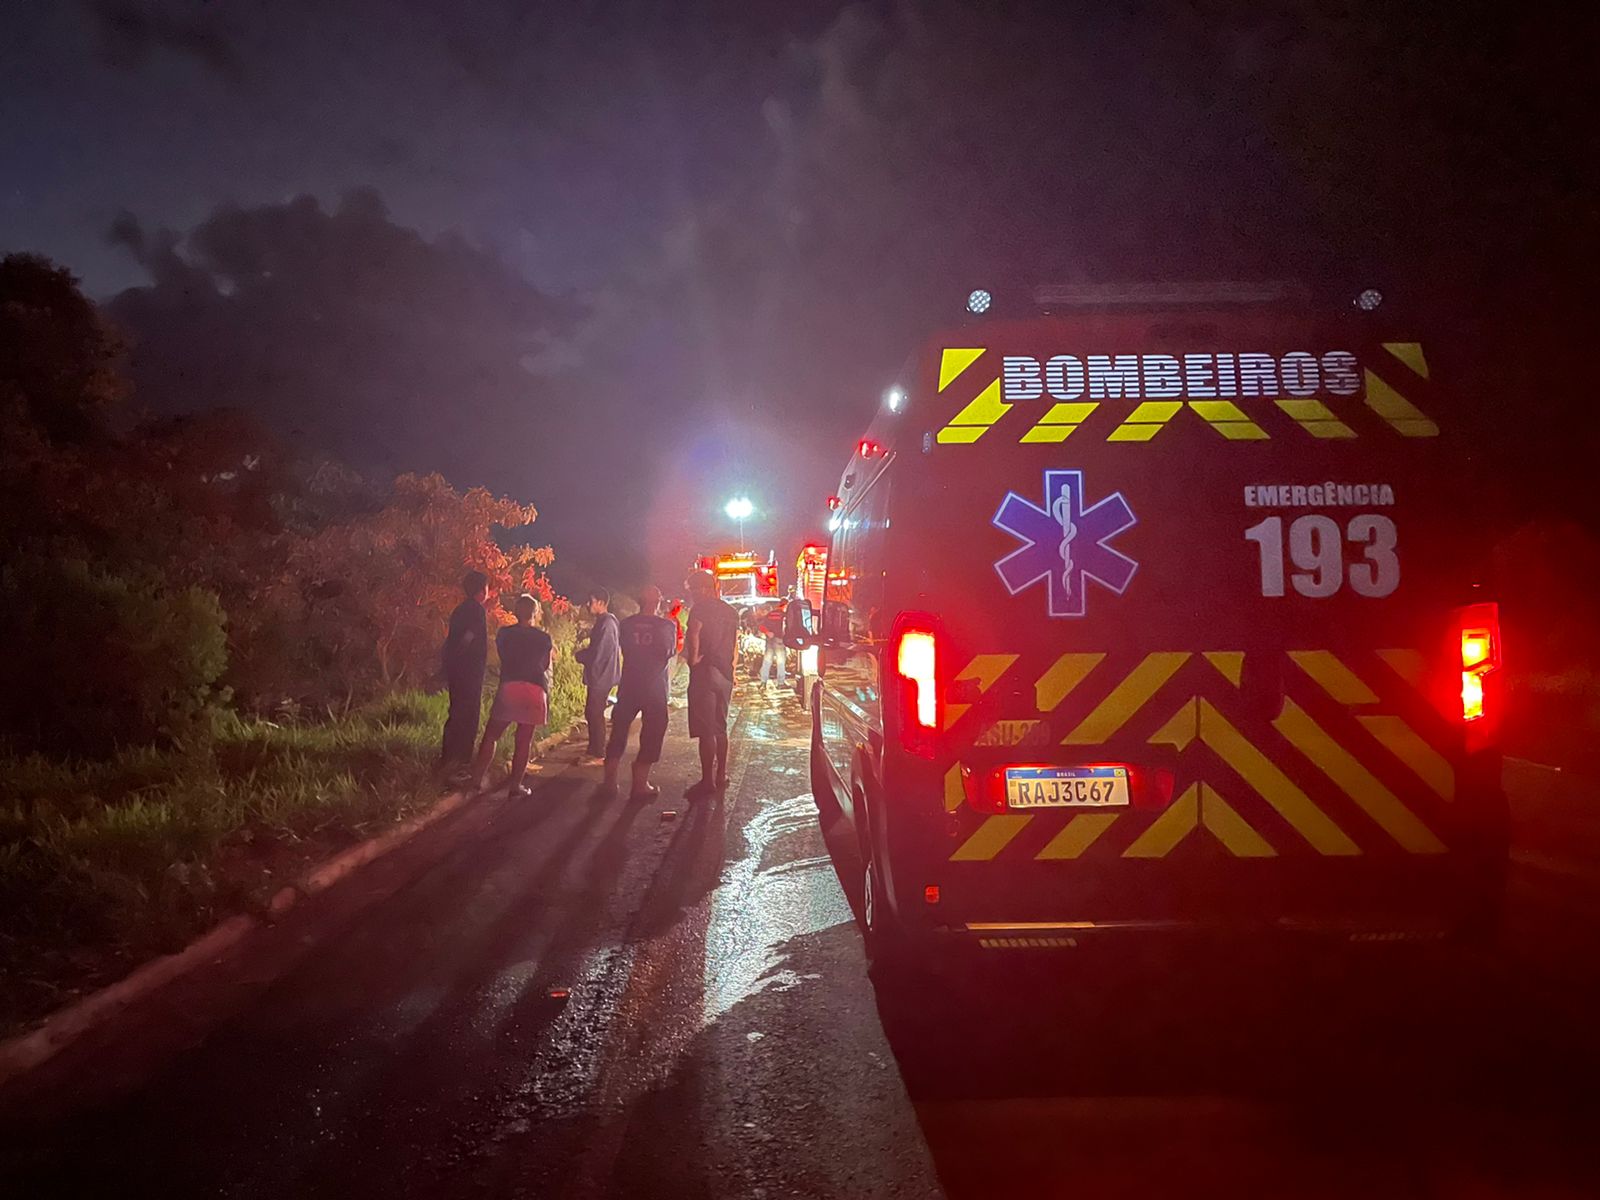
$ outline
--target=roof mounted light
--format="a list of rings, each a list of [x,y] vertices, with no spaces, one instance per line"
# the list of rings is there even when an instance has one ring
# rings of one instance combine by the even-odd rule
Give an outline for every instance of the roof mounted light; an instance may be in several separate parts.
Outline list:
[[[897,387],[893,387],[886,392],[885,399],[887,406],[891,412],[898,412],[904,404],[906,397],[905,391]]]
[[[1360,292],[1353,300],[1354,307],[1363,312],[1373,312],[1383,303],[1383,294],[1375,288],[1367,288]]]
[[[967,298],[966,305],[967,312],[976,315],[980,315],[988,311],[994,299],[989,291],[981,289],[974,289]]]

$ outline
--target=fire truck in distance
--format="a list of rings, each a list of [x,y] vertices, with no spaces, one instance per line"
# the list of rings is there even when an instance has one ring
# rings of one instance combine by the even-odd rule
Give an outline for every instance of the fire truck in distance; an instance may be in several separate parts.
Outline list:
[[[716,578],[719,596],[734,607],[755,608],[775,603],[779,600],[777,563],[771,554],[765,562],[759,560],[754,552],[742,551],[703,556],[695,563],[696,568],[710,572]]]
[[[826,574],[828,548],[826,544],[811,543],[803,546],[797,561],[797,594],[811,603],[816,611],[821,612]]]

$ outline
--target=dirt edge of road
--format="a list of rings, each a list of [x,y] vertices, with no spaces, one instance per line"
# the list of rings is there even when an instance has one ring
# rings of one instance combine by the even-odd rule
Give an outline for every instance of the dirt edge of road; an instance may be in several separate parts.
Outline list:
[[[0,1042],[0,1090],[45,1063],[81,1037],[104,1026],[138,1002],[202,968],[219,965],[254,932],[269,925],[307,899],[329,889],[363,867],[383,857],[465,804],[471,795],[452,790],[424,812],[315,864],[274,893],[260,912],[239,912],[223,919],[179,951],[147,961],[117,981],[83,996],[48,1015],[34,1028]],[[576,723],[539,741],[534,748],[535,757],[542,757],[574,735]]]

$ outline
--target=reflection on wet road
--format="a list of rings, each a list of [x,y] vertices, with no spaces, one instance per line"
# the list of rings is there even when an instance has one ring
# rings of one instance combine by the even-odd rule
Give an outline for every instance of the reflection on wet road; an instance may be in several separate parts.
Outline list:
[[[1366,963],[1208,956],[1154,960],[1080,955],[1038,963],[986,962],[909,1004],[879,1009],[842,879],[857,879],[848,836],[809,794],[806,718],[792,701],[748,692],[738,713],[727,796],[698,802],[677,798],[696,768],[679,728],[659,773],[666,795],[646,804],[596,797],[593,770],[551,763],[531,801],[483,798],[273,930],[236,963],[129,1016],[116,1041],[81,1046],[0,1102],[7,1128],[0,1173],[17,1195],[877,1197],[1102,1196],[1589,1196],[1597,1194],[1590,1003],[1597,972],[1600,834],[1579,784],[1528,764],[1511,766],[1520,845],[1508,947],[1461,958]]]

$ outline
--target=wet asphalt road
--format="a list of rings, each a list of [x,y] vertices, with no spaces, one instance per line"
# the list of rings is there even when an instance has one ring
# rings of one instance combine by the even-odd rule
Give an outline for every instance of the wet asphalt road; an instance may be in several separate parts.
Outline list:
[[[1600,892],[1581,863],[1600,862],[1600,836],[1572,782],[1523,763],[1511,768],[1522,819],[1507,945],[1468,956],[1268,961],[1212,954],[1156,960],[1094,957],[986,966],[911,1005],[879,1004],[866,973],[846,885],[855,875],[842,833],[809,795],[805,720],[793,700],[742,694],[727,798],[694,802],[677,798],[695,772],[677,713],[658,801],[596,798],[596,772],[558,751],[529,800],[482,797],[254,941],[237,962],[175,988],[0,1097],[0,1193],[12,1195],[579,1197],[1396,1196],[1600,1196],[1595,1011]]]

